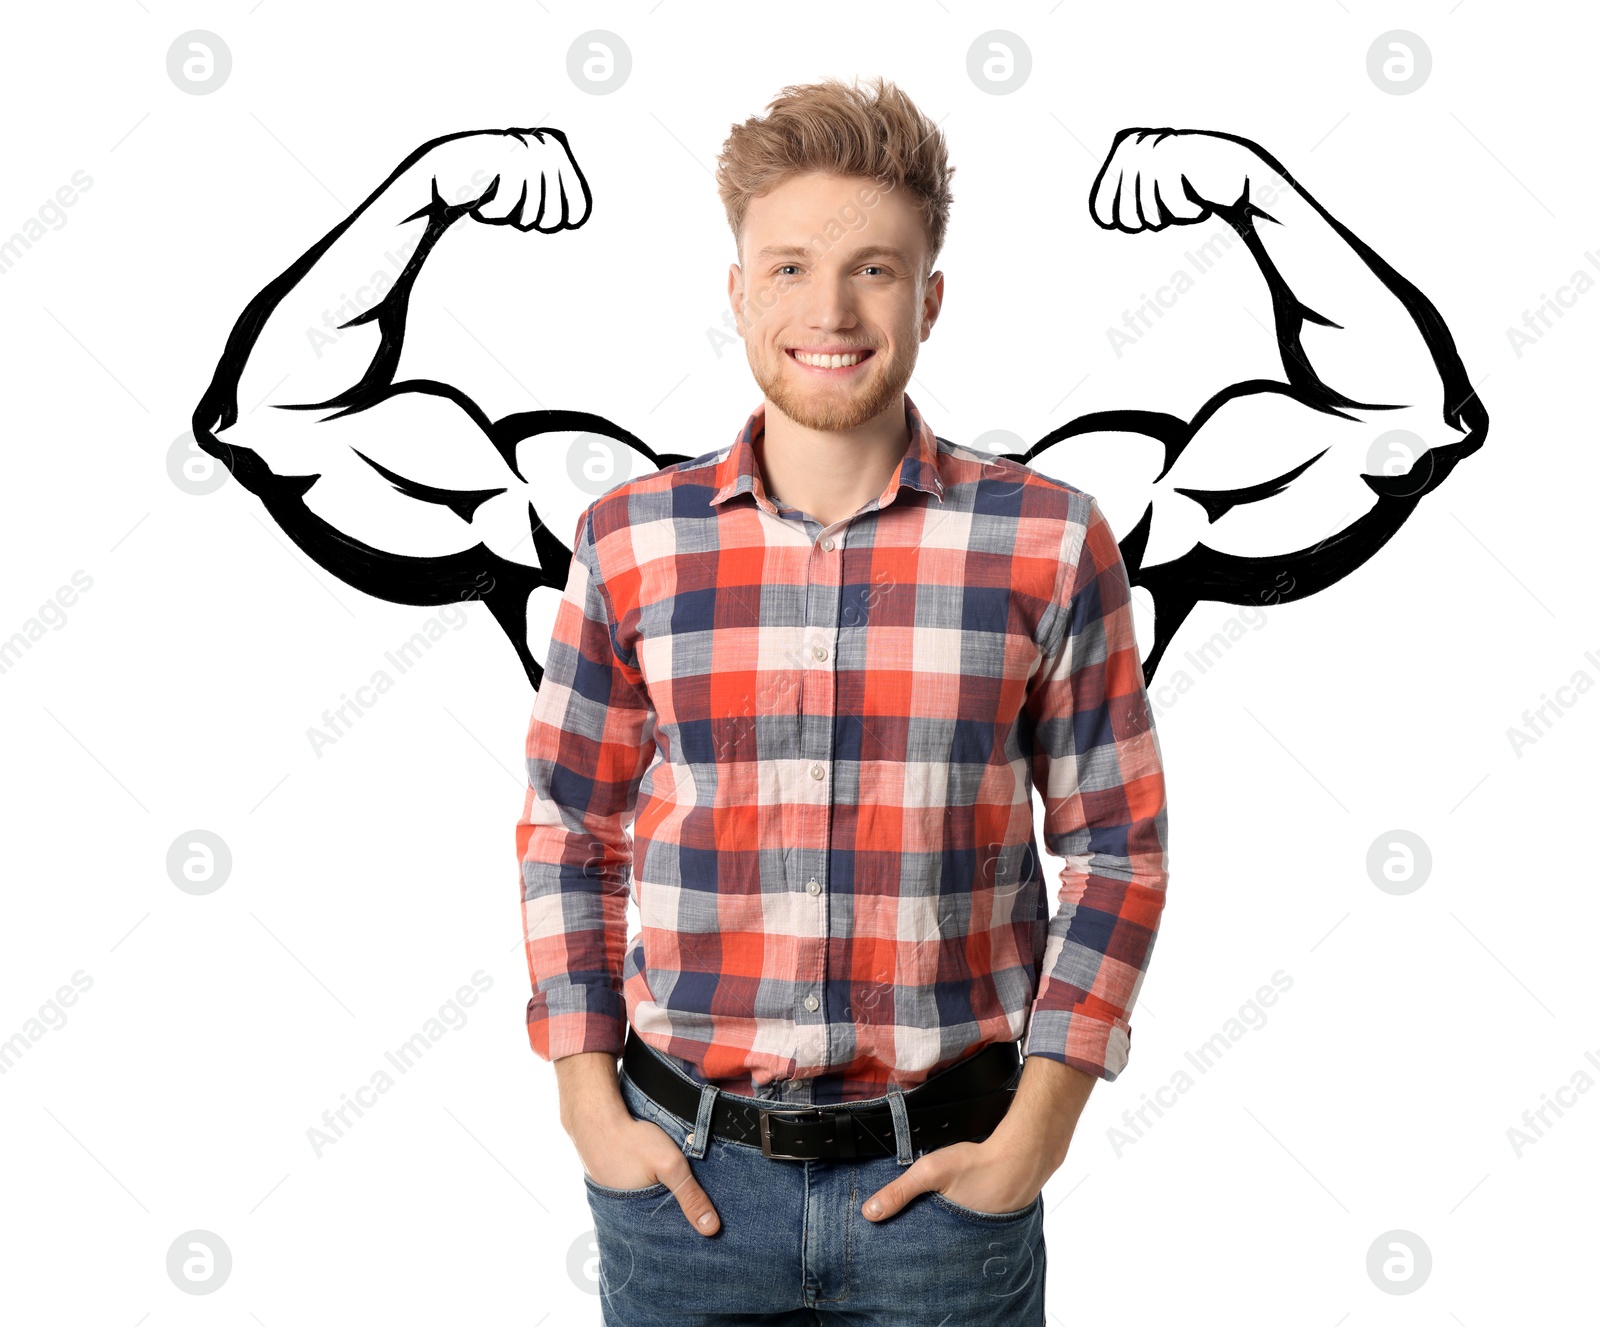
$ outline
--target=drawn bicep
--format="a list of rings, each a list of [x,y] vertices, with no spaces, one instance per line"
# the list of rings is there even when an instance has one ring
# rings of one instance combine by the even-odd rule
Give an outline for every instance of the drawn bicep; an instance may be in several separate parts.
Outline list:
[[[263,406],[217,436],[228,445],[251,449],[274,476],[303,476],[312,481],[302,496],[305,507],[347,537],[392,554],[415,557],[439,556],[467,549],[484,540],[481,513],[491,503],[512,508],[511,525],[525,535],[528,492],[469,409],[449,397],[402,389],[367,407],[353,412],[278,410]]]
[[[1268,557],[1288,553],[1329,539],[1371,509],[1379,495],[1366,476],[1405,473],[1424,452],[1460,437],[1433,413],[1417,408],[1388,411],[1346,410],[1348,418],[1309,407],[1286,393],[1266,392],[1230,398],[1201,422],[1157,487],[1148,562],[1179,556],[1196,543],[1240,557]]]

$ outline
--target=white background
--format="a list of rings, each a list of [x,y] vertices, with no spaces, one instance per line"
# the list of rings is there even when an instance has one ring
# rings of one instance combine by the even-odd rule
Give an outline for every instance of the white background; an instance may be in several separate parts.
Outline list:
[[[1196,352],[1226,344],[1240,365],[1271,369],[1266,289],[1246,258],[1230,259],[1119,359],[1105,332],[1172,270],[1185,236],[1119,236],[1092,225],[1087,189],[1115,131],[1129,125],[1222,129],[1256,139],[1439,306],[1493,420],[1490,435],[1371,562],[1326,592],[1278,608],[1158,718],[1171,800],[1171,893],[1122,1077],[1094,1091],[1065,1164],[1046,1187],[1051,1322],[1462,1323],[1592,1319],[1600,1090],[1580,1095],[1520,1156],[1506,1133],[1583,1069],[1600,1084],[1600,1015],[1590,970],[1599,911],[1587,829],[1598,688],[1518,756],[1506,731],[1579,670],[1600,681],[1591,561],[1596,473],[1591,385],[1600,300],[1592,291],[1519,357],[1506,333],[1600,249],[1591,129],[1596,25],[1582,10],[1487,3],[1146,4],[606,5],[119,3],[11,8],[1,58],[8,129],[0,233],[17,228],[80,169],[94,184],[0,279],[8,415],[0,638],[19,630],[80,570],[93,584],[1,679],[11,866],[0,946],[0,1039],[22,1032],[77,971],[93,984],[0,1078],[6,1165],[0,1318],[31,1323],[599,1322],[580,1165],[558,1122],[554,1072],[528,1050],[514,829],[531,688],[481,604],[338,744],[315,755],[306,732],[435,612],[364,597],[304,558],[237,482],[197,498],[171,480],[167,462],[242,306],[425,140],[460,129],[547,125],[565,129],[595,193],[591,223],[559,238],[485,231],[497,279],[451,282],[447,240],[430,275],[457,319],[413,315],[489,414],[557,405],[601,412],[663,450],[695,455],[726,445],[759,398],[740,346],[715,353],[733,244],[710,175],[726,132],[793,83],[884,73],[942,124],[957,168],[944,312],[908,390],[938,433],[959,442],[1002,428],[1031,441],[1081,411],[1119,405],[1190,413],[1219,383]],[[481,970],[493,985],[417,1067],[318,1158],[306,1134]],[[1281,969],[1293,986],[1154,1126],[1119,1151],[1109,1133]],[[1367,77],[1367,48],[1390,28],[1418,33],[1434,55],[1424,87],[1389,96]],[[195,27],[225,39],[234,68],[215,93],[189,96],[167,77],[167,47]],[[234,1268],[214,1295],[182,1294],[165,1270],[172,1241],[199,1228],[227,1242]],[[633,53],[627,84],[597,97],[568,79],[568,46],[594,27],[616,33]],[[1369,1245],[1397,1228],[1426,1242],[1433,1271],[1413,1294],[1383,1294],[1365,1269]],[[234,862],[222,889],[194,897],[171,883],[168,849],[197,828],[221,836]],[[1368,848],[1396,828],[1422,836],[1433,872],[1413,894],[1386,894],[1368,876]],[[968,78],[968,46],[998,27],[1032,51],[1027,84],[997,97]],[[1235,610],[1211,604],[1173,642],[1171,665]]]

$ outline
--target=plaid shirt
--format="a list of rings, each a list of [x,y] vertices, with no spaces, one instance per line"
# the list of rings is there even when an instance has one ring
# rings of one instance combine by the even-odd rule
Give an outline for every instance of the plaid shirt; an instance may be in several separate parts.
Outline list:
[[[627,1025],[697,1081],[761,1099],[817,1106],[884,1095],[893,1081],[905,1090],[998,1039],[1112,1080],[1129,1058],[1129,1019],[1152,949],[1167,885],[1165,781],[1134,634],[1128,577],[1112,532],[1091,495],[1019,464],[937,438],[906,395],[909,448],[880,496],[832,527],[767,498],[753,447],[764,429],[763,403],[728,447],[621,483],[583,511],[526,740],[529,786],[517,835],[529,972],[528,1037],[541,1058],[621,1050]],[[1065,859],[1053,918],[1034,832],[1032,789],[1044,799],[1044,846]],[[629,893],[639,908],[640,931],[626,935]]]

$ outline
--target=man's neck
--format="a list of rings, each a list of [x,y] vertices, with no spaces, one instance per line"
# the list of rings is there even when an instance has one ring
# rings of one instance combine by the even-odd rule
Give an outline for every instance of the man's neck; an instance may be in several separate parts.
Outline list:
[[[763,433],[754,448],[768,498],[806,512],[825,527],[852,515],[882,492],[910,447],[903,396],[894,405],[856,428],[842,431],[820,431],[800,425],[767,401]]]

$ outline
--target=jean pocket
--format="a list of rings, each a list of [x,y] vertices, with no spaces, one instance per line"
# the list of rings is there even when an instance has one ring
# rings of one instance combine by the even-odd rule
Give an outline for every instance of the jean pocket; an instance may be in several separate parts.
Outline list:
[[[928,1196],[936,1206],[959,1218],[986,1224],[1003,1224],[1021,1221],[1033,1215],[1042,1206],[1042,1192],[1030,1203],[1023,1208],[1008,1212],[992,1213],[970,1208],[954,1202],[936,1191],[929,1190]]]
[[[616,1189],[601,1185],[585,1174],[584,1183],[591,1194],[605,1198],[622,1199],[640,1197],[648,1197],[665,1194],[669,1191],[666,1182],[658,1181],[642,1188],[630,1189]]]

